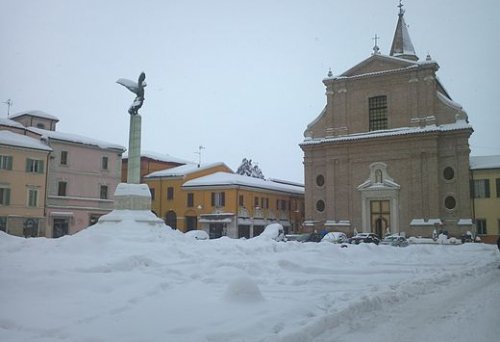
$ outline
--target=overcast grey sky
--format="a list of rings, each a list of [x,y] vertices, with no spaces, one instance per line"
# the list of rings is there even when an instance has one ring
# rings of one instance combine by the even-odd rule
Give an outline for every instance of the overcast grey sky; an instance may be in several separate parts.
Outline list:
[[[12,99],[11,113],[35,109],[59,116],[58,131],[79,134],[128,146],[129,108],[134,95],[115,82],[119,78],[136,79],[142,70],[147,76],[146,100],[142,109],[142,149],[196,161],[198,145],[203,145],[202,162],[222,161],[235,170],[245,156],[258,163],[265,176],[303,182],[302,152],[299,146],[306,126],[320,113],[326,102],[323,80],[330,68],[338,75],[371,55],[375,33],[381,37],[379,44],[382,54],[388,54],[397,20],[397,0],[358,1],[316,0],[251,0],[181,0],[158,1],[94,0],[0,0],[0,102]],[[407,0],[405,17],[416,52],[422,60],[428,53],[441,65],[437,75],[453,99],[464,107],[475,130],[470,142],[473,155],[500,154],[500,112],[497,104],[500,80],[500,1],[496,0]],[[2,103],[0,116],[7,117],[7,106]]]

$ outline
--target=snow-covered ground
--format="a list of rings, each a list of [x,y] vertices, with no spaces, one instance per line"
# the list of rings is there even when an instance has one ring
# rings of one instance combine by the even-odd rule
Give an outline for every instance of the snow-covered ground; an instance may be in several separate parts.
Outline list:
[[[265,239],[233,240],[226,238],[201,241],[165,228],[126,224],[105,223],[93,226],[75,235],[52,240],[43,238],[23,239],[0,233],[0,341],[93,341],[285,341],[290,342],[321,341],[421,341],[425,339],[436,341],[495,341],[500,335],[500,257],[496,246],[481,244],[447,245],[414,245],[404,248],[366,244],[343,247],[328,243],[277,242]]]

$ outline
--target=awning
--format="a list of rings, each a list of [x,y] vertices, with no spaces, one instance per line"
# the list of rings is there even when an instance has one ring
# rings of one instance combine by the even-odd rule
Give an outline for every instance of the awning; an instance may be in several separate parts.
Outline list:
[[[67,217],[71,217],[75,214],[72,212],[50,212],[50,216]]]

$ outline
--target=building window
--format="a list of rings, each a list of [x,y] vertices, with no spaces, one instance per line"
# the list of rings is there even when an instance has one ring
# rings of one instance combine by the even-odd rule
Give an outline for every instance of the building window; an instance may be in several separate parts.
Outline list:
[[[7,170],[12,170],[12,164],[13,158],[12,156],[0,155],[0,169]]]
[[[497,198],[500,198],[500,178],[497,178],[496,181],[496,194]]]
[[[34,189],[28,189],[28,207],[37,207],[38,203],[38,190]]]
[[[173,200],[174,198],[174,188],[172,187],[168,187],[167,190],[167,200]]]
[[[487,228],[486,219],[476,219],[476,224],[477,234],[483,234],[481,235],[487,234]]]
[[[244,207],[244,197],[243,195],[239,195],[239,205],[240,207]]]
[[[37,173],[43,173],[43,167],[44,165],[43,160],[34,160],[36,159],[27,158],[26,163],[26,172]]]
[[[454,197],[452,196],[447,196],[445,199],[445,207],[450,210],[453,210],[456,206],[456,201]]]
[[[4,217],[0,217],[0,231],[4,231],[5,233],[7,230],[7,218],[5,215]]]
[[[387,96],[377,96],[369,98],[369,130],[372,131],[386,129],[388,128],[387,119]]]
[[[40,129],[45,129],[45,125],[42,123],[38,123],[37,122],[36,127]]]
[[[318,175],[316,178],[316,182],[317,186],[322,187],[324,184],[325,180],[323,175]]]
[[[194,194],[192,193],[188,193],[187,196],[187,207],[194,207]]]
[[[108,186],[106,185],[101,185],[100,188],[100,198],[103,199],[108,199]]]
[[[269,207],[269,199],[267,198],[261,198],[260,201],[261,201],[261,205],[260,207],[264,209],[268,209]]]
[[[149,188],[151,196],[151,200],[154,200],[155,198],[155,189],[153,188]]]
[[[0,187],[0,206],[6,206],[10,205],[10,188],[4,187]]]
[[[225,193],[223,192],[212,192],[211,195],[211,203],[213,207],[224,207],[225,205]]]
[[[66,190],[67,192],[67,182],[61,181],[62,182],[58,182],[58,196],[65,196],[67,195]]]
[[[61,151],[60,156],[60,165],[67,165],[67,161],[68,153],[67,151]]]
[[[104,170],[108,170],[108,158],[107,156],[103,156],[101,162],[101,168]]]
[[[323,212],[325,209],[325,202],[322,200],[318,200],[316,203],[316,210],[319,212]]]
[[[102,215],[96,214],[90,214],[89,219],[89,226],[91,226],[97,223],[99,218]]]
[[[255,208],[259,207],[259,199],[260,198],[256,197],[254,199],[254,206]]]
[[[454,169],[451,167],[446,167],[443,171],[443,176],[445,180],[452,180],[454,177]]]
[[[472,192],[473,198],[489,198],[490,196],[490,188],[489,179],[482,179],[480,180],[474,180],[472,184]]]

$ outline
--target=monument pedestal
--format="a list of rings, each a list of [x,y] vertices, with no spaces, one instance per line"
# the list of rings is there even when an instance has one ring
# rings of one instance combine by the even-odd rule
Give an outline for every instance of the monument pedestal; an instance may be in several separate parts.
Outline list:
[[[98,223],[109,223],[107,222],[117,223],[127,221],[131,222],[146,223],[150,225],[157,226],[155,225],[163,226],[164,222],[151,212],[151,196],[149,188],[146,184],[136,184],[120,183],[117,187],[114,195],[115,209],[110,213],[99,218]]]

